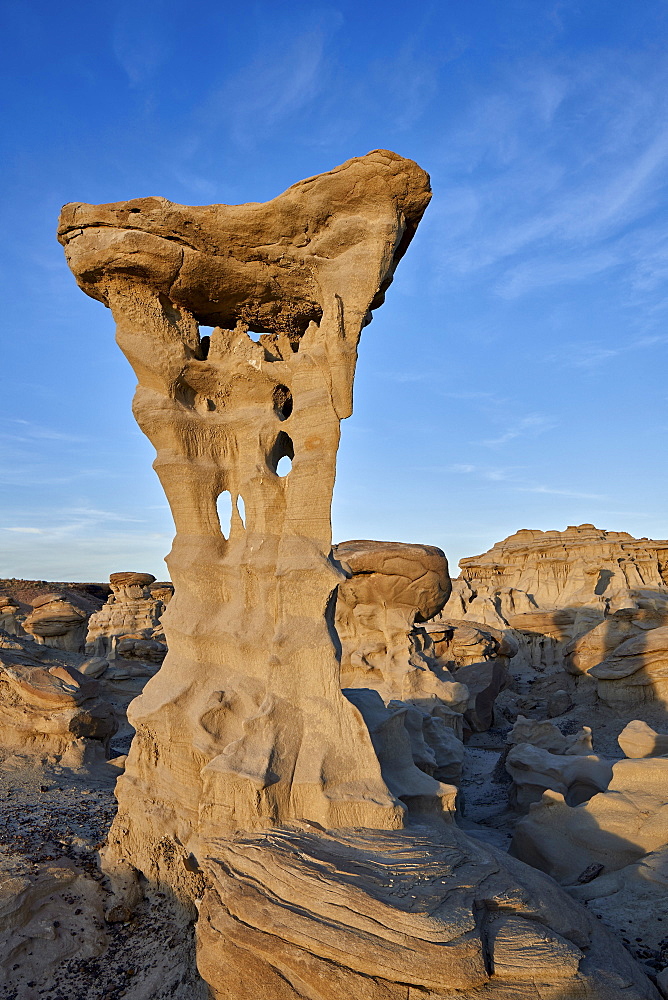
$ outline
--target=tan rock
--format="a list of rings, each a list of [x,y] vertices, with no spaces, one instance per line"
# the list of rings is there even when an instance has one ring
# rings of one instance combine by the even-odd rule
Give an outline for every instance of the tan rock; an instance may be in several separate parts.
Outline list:
[[[508,734],[507,741],[510,745],[529,744],[554,754],[581,755],[590,755],[592,751],[592,733],[590,727],[583,727],[579,733],[567,736],[563,735],[556,725],[548,720],[542,721],[527,718],[520,714]]]
[[[198,965],[215,999],[338,1000],[342,994],[372,1000],[404,1000],[409,992],[459,994],[468,1000],[495,994],[523,1000],[568,991],[591,1000],[647,1000],[655,992],[633,963],[591,918],[541,876],[470,841],[447,821],[451,798],[430,814],[440,784],[407,760],[404,719],[375,700],[379,717],[369,723],[341,690],[334,608],[335,590],[347,577],[331,557],[330,507],[340,420],[350,412],[359,332],[383,297],[429,199],[428,179],[416,164],[381,150],[296,185],[268,204],[187,208],[155,198],[104,206],[66,206],[59,232],[80,287],[113,308],[119,340],[139,379],[134,414],[157,449],[156,467],[170,502],[178,532],[168,561],[176,591],[164,619],[170,653],[128,713],[137,731],[118,787],[119,811],[111,831],[104,865],[123,874],[134,866],[153,882],[169,886],[197,921]],[[232,497],[231,527],[221,525],[216,504],[224,490]],[[199,338],[198,323],[219,324],[207,345]],[[406,826],[413,806],[417,826]]]
[[[644,631],[616,647],[615,651],[599,664],[590,668],[589,674],[596,679],[599,698],[610,707],[626,707],[654,701],[668,707],[668,626]]]
[[[563,795],[547,791],[542,800],[531,807],[529,815],[520,821],[515,830],[511,850],[517,857],[548,873],[562,884],[574,884],[585,869],[593,865],[602,865],[606,874],[639,861],[644,855],[664,848],[668,842],[668,758],[623,759],[613,765],[613,776],[606,791],[575,807],[566,805]]]
[[[65,858],[42,866],[27,863],[18,857],[0,856],[0,989],[5,997],[30,997],[34,980],[56,975],[65,961],[87,962],[100,956],[107,948],[107,938],[103,927],[101,893],[96,882]]]
[[[476,732],[483,732],[490,728],[493,722],[495,700],[507,682],[507,671],[504,663],[498,660],[470,664],[460,668],[456,672],[455,677],[458,682],[464,684],[468,690],[468,699],[464,716],[470,728]]]
[[[87,612],[58,593],[41,595],[32,600],[33,612],[23,621],[23,628],[37,643],[72,652],[82,652],[84,648],[88,617]]]
[[[109,696],[121,704],[126,704],[141,692],[148,679],[156,673],[164,660],[167,650],[161,619],[166,607],[160,595],[149,589],[156,578],[150,574],[119,572],[110,575],[111,593],[106,604],[89,618],[85,652],[95,661],[106,660],[108,667],[104,672],[104,684]]]
[[[25,634],[22,627],[22,623],[24,616],[20,614],[20,610],[17,604],[11,597],[0,594],[0,630],[11,635],[20,635]]]
[[[633,720],[623,729],[618,738],[618,743],[627,758],[642,758],[668,755],[668,734],[659,734],[643,721],[639,720]]]
[[[425,628],[433,642],[436,655],[444,664],[453,669],[475,663],[504,657],[506,661],[516,655],[519,647],[511,632],[469,620],[464,621],[440,617],[425,624]]]
[[[519,744],[512,747],[506,759],[505,767],[513,779],[514,785],[511,796],[511,803],[521,810],[526,810],[530,804],[539,802],[546,788],[562,794],[568,805],[575,806],[607,788],[612,777],[612,763],[594,755],[576,755],[556,754],[530,744]]]
[[[0,740],[4,746],[23,746],[37,750],[62,753],[79,738],[98,740],[104,745],[117,729],[117,723],[114,714],[104,697],[97,681],[87,678],[75,668],[80,659],[60,650],[37,644],[31,639],[0,633]]]
[[[476,597],[486,597],[500,609],[501,595],[520,590],[538,609],[577,608],[586,605],[614,610],[618,607],[634,607],[657,600],[660,604],[668,599],[668,542],[634,538],[627,533],[603,531],[589,523],[559,531],[521,530],[493,546],[487,553],[461,560],[462,577]],[[520,612],[532,610],[519,608]]]
[[[592,629],[570,642],[564,650],[567,669],[573,674],[587,673],[591,667],[600,663],[616,650],[626,640],[643,634],[649,630],[668,625],[668,606],[658,609],[636,608],[624,608],[612,613]]]
[[[440,700],[454,711],[462,712],[467,704],[468,693],[437,660],[432,640],[427,631],[414,624],[432,617],[444,605],[450,590],[447,560],[441,550],[431,546],[369,541],[351,541],[337,544],[333,550],[334,557],[340,562],[348,578],[339,585],[336,610],[336,627],[341,643],[341,683],[344,688],[367,687],[379,691],[384,700]]]

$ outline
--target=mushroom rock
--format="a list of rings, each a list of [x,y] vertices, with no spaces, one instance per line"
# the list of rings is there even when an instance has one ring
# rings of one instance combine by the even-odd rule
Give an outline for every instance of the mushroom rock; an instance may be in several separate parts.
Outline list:
[[[120,894],[134,869],[173,892],[196,923],[198,966],[213,999],[333,1000],[345,993],[368,1000],[403,1000],[410,994],[467,1000],[512,994],[517,999],[572,995],[609,1000],[645,1000],[658,996],[639,968],[590,916],[539,873],[474,842],[457,829],[446,806],[425,811],[421,773],[404,755],[401,792],[373,747],[382,739],[402,741],[406,726],[379,711],[369,725],[340,685],[340,647],[334,624],[336,589],[349,576],[331,554],[330,512],[340,420],[351,413],[353,378],[360,332],[384,296],[430,197],[428,177],[416,164],[386,151],[376,151],[298,184],[265,205],[184,207],[154,197],[105,206],[69,205],[62,211],[60,237],[80,286],[114,311],[118,340],[139,378],[133,412],[158,452],[155,466],[175,516],[176,538],[168,561],[175,590],[163,620],[170,648],[163,666],[129,708],[136,734],[116,789],[119,805],[104,859]],[[200,338],[197,324],[217,325],[209,339]],[[402,781],[415,782],[414,802]]]
[[[124,704],[140,693],[148,679],[155,674],[163,662],[167,649],[161,618],[166,606],[161,595],[149,589],[156,579],[151,574],[121,572],[110,575],[111,593],[106,604],[89,618],[86,651],[89,656],[105,659],[110,666],[104,671],[103,682],[111,697]]]
[[[25,635],[22,625],[24,616],[20,614],[20,608],[12,598],[6,595],[0,594],[0,630],[11,635]]]
[[[436,547],[401,543],[357,540],[340,543],[333,548],[333,554],[348,577],[338,587],[335,624],[341,643],[341,681],[344,688],[363,687],[377,689],[385,701],[398,700],[427,702],[436,699],[451,707],[454,712],[463,711],[469,694],[437,660],[428,631],[415,624],[433,617],[443,606],[450,592],[448,565],[444,553]]]
[[[77,606],[70,600],[58,593],[40,595],[32,600],[33,611],[29,614],[23,623],[24,630],[38,643],[75,653],[82,652],[84,648],[88,616],[87,611]]]
[[[63,754],[74,743],[83,739],[91,739],[106,744],[117,728],[115,717],[97,681],[83,675],[77,668],[83,659],[44,645],[36,644],[32,639],[0,633],[0,737],[4,746],[19,746]]]

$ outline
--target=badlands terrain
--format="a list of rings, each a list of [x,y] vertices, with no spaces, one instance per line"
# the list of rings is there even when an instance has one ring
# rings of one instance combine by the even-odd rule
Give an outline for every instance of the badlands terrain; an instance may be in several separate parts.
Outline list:
[[[167,563],[172,585],[137,571],[113,573],[108,586],[4,580],[0,585],[1,971],[4,1000],[343,1000],[657,1000],[668,995],[668,801],[668,544],[581,525],[562,532],[520,531],[481,556],[465,559],[453,583],[444,553],[432,545],[354,539],[331,545],[331,506],[341,421],[352,413],[354,373],[361,333],[384,298],[432,196],[428,176],[416,163],[379,149],[294,185],[269,203],[188,207],[157,197],[103,205],[69,204],[61,212],[58,236],[80,289],[112,311],[119,345],[138,378],[132,413],[156,450],[155,466],[177,528]]]
[[[610,931],[647,977],[668,993],[668,544],[580,525],[561,532],[520,531],[481,556],[465,559],[450,591],[446,560],[436,547],[365,541],[340,543],[334,551],[348,578],[340,587],[335,621],[342,645],[342,687],[362,712],[378,752],[387,760],[386,779],[400,797],[415,790],[415,775],[402,775],[402,737],[419,771],[453,790],[445,806],[455,825],[478,843],[491,846],[548,874]],[[100,858],[116,808],[114,789],[132,738],[125,707],[159,668],[167,649],[160,621],[173,587],[141,573],[117,573],[108,585],[0,580],[2,732],[0,773],[3,941],[0,950],[3,993],[7,1000],[191,997],[200,989],[188,949],[193,933],[170,894],[145,881],[131,906],[117,908]]]

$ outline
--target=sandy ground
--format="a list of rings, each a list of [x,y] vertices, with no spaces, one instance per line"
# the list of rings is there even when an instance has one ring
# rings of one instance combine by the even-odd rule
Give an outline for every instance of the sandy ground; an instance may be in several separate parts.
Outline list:
[[[36,758],[22,752],[0,754],[0,917],[4,916],[0,958],[0,997],[4,1000],[192,1000],[199,995],[183,957],[188,945],[188,930],[179,909],[167,895],[146,887],[144,900],[128,923],[106,923],[103,912],[110,892],[99,868],[97,850],[103,843],[116,810],[113,790],[118,770],[105,764],[77,772],[59,766],[55,757]],[[16,890],[28,884],[28,902],[16,912],[11,909]],[[114,751],[126,750],[127,742],[115,741]]]

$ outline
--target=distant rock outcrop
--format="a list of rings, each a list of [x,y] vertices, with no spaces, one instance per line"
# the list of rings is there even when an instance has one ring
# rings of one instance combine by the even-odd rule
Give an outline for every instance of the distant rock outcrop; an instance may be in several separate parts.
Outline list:
[[[452,596],[444,611],[454,617],[470,616],[489,624],[510,624],[513,616],[536,610],[590,607],[610,612],[619,608],[640,607],[668,601],[668,540],[636,539],[626,533],[601,530],[590,523],[560,531],[521,530],[495,545],[485,554],[460,560],[461,576],[454,584]]]
[[[150,574],[131,572],[117,572],[110,575],[111,593],[106,604],[89,618],[85,650],[87,655],[105,660],[109,666],[99,673],[112,696],[126,702],[140,693],[149,678],[155,674],[164,660],[167,650],[164,633],[160,619],[166,607],[162,597],[172,593],[165,585],[150,590],[156,579]]]

